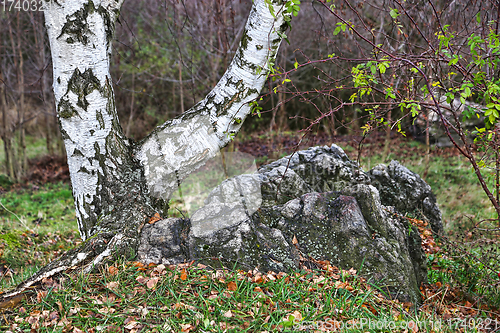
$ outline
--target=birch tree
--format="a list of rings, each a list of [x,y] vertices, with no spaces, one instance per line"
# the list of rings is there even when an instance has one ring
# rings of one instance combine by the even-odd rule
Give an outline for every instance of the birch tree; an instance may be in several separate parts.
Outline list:
[[[53,62],[53,87],[58,118],[67,154],[79,230],[83,241],[82,246],[65,254],[59,259],[49,264],[7,296],[16,294],[44,278],[71,269],[89,271],[107,259],[123,255],[133,255],[137,247],[142,227],[155,213],[165,216],[169,198],[183,179],[219,152],[239,130],[245,118],[251,111],[251,102],[257,98],[268,76],[292,12],[291,2],[284,0],[254,0],[237,53],[222,78],[203,100],[176,118],[162,124],[140,142],[133,142],[124,135],[118,118],[110,74],[110,57],[115,26],[123,0],[69,0],[49,2],[45,12],[45,23],[49,37]]]

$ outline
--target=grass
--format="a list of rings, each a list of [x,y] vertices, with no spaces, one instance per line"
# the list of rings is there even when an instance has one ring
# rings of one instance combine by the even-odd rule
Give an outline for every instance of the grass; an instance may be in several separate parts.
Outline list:
[[[341,271],[325,262],[322,270],[316,271],[306,270],[291,274],[261,273],[257,271],[219,270],[209,270],[204,266],[186,264],[174,266],[161,265],[146,267],[138,263],[116,263],[95,274],[72,277],[68,276],[61,281],[46,281],[44,291],[23,300],[14,315],[3,317],[2,328],[22,331],[53,332],[73,331],[138,332],[292,332],[305,331],[311,328],[323,331],[333,331],[334,327],[351,327],[348,332],[387,332],[393,325],[399,332],[417,325],[420,331],[455,332],[458,321],[447,321],[435,313],[414,310],[409,304],[388,300],[375,288],[356,275],[355,270]],[[476,322],[489,320],[489,313],[469,307],[468,311],[474,312]],[[425,306],[436,306],[430,302]],[[476,328],[466,332],[477,332]]]
[[[74,203],[71,190],[69,184],[62,183],[52,184],[49,183],[39,186],[34,185],[30,188],[22,188],[12,191],[4,193],[0,199],[1,206],[0,209],[0,232],[4,232],[10,230],[18,228],[31,229],[38,233],[52,231],[57,231],[62,233],[75,230],[75,212]]]
[[[290,274],[239,270],[235,269],[215,270],[193,264],[147,266],[131,262],[113,263],[94,274],[65,276],[62,280],[48,279],[36,293],[30,294],[12,308],[0,304],[0,331],[76,332],[271,332],[332,331],[342,325],[345,332],[413,331],[409,325],[417,325],[420,332],[477,332],[500,328],[499,308],[500,298],[498,247],[495,243],[472,243],[475,238],[466,234],[461,242],[443,243],[440,250],[428,252],[429,285],[423,286],[423,305],[417,309],[411,305],[388,299],[377,287],[357,276],[354,270],[342,271],[322,261],[319,270],[306,269]],[[0,200],[7,210],[0,208],[0,267],[2,274],[0,289],[4,291],[22,281],[59,254],[79,244],[70,187],[66,184],[49,184],[34,188],[15,189],[2,195]],[[459,215],[470,216],[475,220],[492,216],[489,206],[467,164],[458,156],[444,157],[436,153],[431,157],[426,179],[436,193],[445,217],[447,229],[458,235]],[[376,144],[365,146],[361,161],[365,171],[379,163],[396,159],[412,170],[423,175],[425,171],[422,145],[404,141],[392,149],[390,156],[383,156]],[[345,149],[351,157],[358,152],[348,145]]]
[[[0,287],[6,287],[20,282],[63,252],[79,242],[79,237],[76,229],[74,204],[69,184],[60,183],[56,184],[46,184],[39,187],[21,188],[2,194],[0,201],[0,262],[13,278],[5,280],[5,274],[0,281]]]

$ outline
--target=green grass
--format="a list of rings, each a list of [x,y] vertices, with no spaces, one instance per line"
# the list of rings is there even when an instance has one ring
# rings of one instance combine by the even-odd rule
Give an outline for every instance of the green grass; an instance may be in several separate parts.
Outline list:
[[[69,184],[62,183],[54,184],[49,183],[38,187],[20,189],[4,193],[0,199],[0,232],[14,228],[28,228],[33,230],[38,233],[58,231],[63,233],[67,231],[75,230],[75,212],[74,203],[71,190]]]
[[[46,291],[25,299],[15,313],[1,319],[3,329],[15,328],[21,331],[54,332],[89,330],[112,332],[132,331],[157,332],[289,332],[306,331],[309,326],[333,332],[333,325],[349,325],[354,328],[343,332],[387,332],[390,324],[401,328],[417,324],[421,332],[430,331],[433,325],[441,325],[441,332],[456,332],[455,328],[449,325],[437,315],[429,312],[419,312],[407,304],[385,299],[379,291],[357,276],[354,271],[340,271],[335,269],[316,271],[307,270],[291,274],[260,273],[255,271],[219,270],[215,271],[200,267],[185,265],[166,267],[162,265],[147,268],[131,263],[119,263],[96,274],[66,277],[63,282],[51,281],[46,283]],[[487,318],[486,313],[478,313],[477,320]],[[466,330],[473,333],[478,330]]]
[[[71,190],[68,184],[61,183],[57,184],[47,184],[37,188],[19,189],[4,193],[0,199],[0,265],[3,265],[13,272],[12,280],[4,277],[0,280],[0,287],[11,286],[19,282],[53,259],[79,242],[79,237],[76,229],[75,210]]]

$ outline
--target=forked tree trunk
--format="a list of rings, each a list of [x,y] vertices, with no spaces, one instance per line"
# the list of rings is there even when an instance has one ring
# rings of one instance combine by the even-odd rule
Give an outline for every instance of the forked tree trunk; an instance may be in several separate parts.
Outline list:
[[[67,253],[60,259],[50,264],[20,286],[11,296],[45,277],[70,268],[83,268],[88,271],[111,255],[135,254],[142,226],[156,213],[164,214],[168,200],[183,179],[219,152],[239,130],[250,109],[249,102],[257,98],[267,78],[269,64],[273,63],[281,40],[280,34],[286,29],[283,18],[285,0],[255,0],[236,55],[226,72],[211,92],[191,109],[160,126],[141,142],[133,143],[123,135],[115,107],[114,95],[109,71],[111,46],[116,18],[123,0],[104,0],[98,1],[75,0],[63,2],[52,2],[45,14],[53,61],[54,89],[58,118],[66,149],[80,234],[85,241],[79,249]],[[273,6],[275,17],[271,15],[269,6]]]

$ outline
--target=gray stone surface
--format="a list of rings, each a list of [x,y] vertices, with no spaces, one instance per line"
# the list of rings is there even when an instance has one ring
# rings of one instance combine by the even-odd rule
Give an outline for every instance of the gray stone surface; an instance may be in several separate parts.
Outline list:
[[[442,215],[436,203],[436,199],[429,185],[418,175],[412,172],[400,164],[396,161],[392,161],[388,166],[381,164],[375,167],[368,173],[371,179],[372,184],[379,189],[382,204],[389,206],[393,206],[401,213],[407,213],[420,218],[427,219],[430,223],[434,232],[439,233],[443,232]]]
[[[174,263],[182,261],[195,260],[214,266],[234,267],[238,265],[246,269],[258,268],[263,271],[290,271],[299,268],[301,263],[307,265],[307,258],[326,259],[344,269],[355,268],[363,276],[381,286],[393,296],[402,300],[420,302],[419,285],[427,279],[425,257],[416,228],[410,228],[406,219],[399,217],[407,213],[418,214],[432,222],[433,229],[441,230],[441,216],[429,186],[418,176],[394,161],[387,167],[379,165],[366,174],[336,145],[312,148],[281,159],[259,169],[257,174],[236,176],[225,181],[210,193],[203,206],[188,219],[166,219],[144,227],[138,259],[147,263]],[[294,237],[299,242],[293,245]]]

